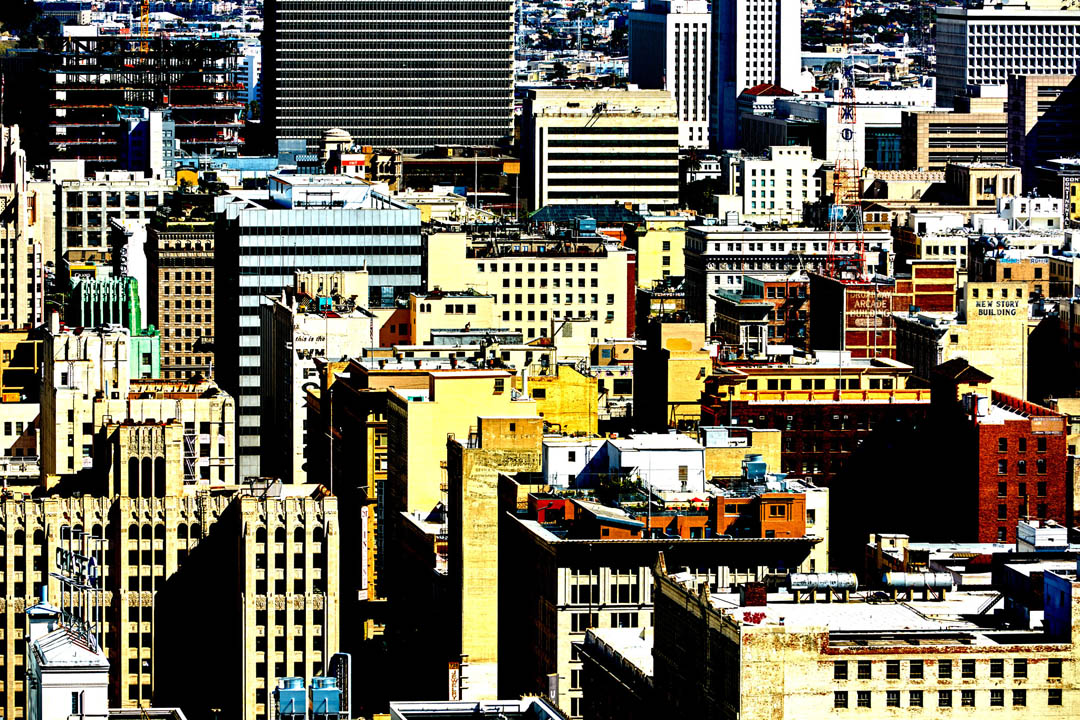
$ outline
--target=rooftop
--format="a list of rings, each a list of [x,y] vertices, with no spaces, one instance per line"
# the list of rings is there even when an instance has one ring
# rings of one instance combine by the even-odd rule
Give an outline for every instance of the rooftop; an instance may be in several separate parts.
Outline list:
[[[672,450],[694,450],[699,451],[703,449],[702,445],[689,436],[676,433],[657,433],[653,434],[637,434],[622,438],[615,438],[610,440],[611,444],[623,451]]]
[[[653,675],[653,651],[654,639],[652,626],[643,628],[592,628],[587,631],[585,647],[598,649],[626,668],[630,668],[647,678]]]
[[[410,720],[414,718],[433,718],[441,720],[468,720],[472,718],[486,718],[493,720],[565,720],[565,716],[543,697],[527,697],[520,700],[452,701],[390,702],[389,713],[390,720]]]

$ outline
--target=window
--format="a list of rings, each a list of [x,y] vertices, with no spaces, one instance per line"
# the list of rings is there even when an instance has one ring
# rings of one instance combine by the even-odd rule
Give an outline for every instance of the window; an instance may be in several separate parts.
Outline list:
[[[871,679],[871,661],[862,661],[861,659],[858,663],[858,679]]]
[[[914,707],[923,707],[923,691],[919,690],[913,690],[909,692],[909,706]]]
[[[997,512],[998,518],[1000,520],[1007,520],[1007,504],[999,504]],[[970,661],[964,661],[966,663]]]
[[[1038,458],[1036,461],[1036,472],[1041,475],[1047,473],[1047,462],[1045,458]]]
[[[1004,690],[998,689],[994,689],[990,691],[990,707],[1004,707]]]
[[[857,707],[864,708],[871,708],[871,691],[857,691]]]
[[[886,679],[900,679],[900,660],[886,660]]]
[[[534,389],[531,391],[534,399],[546,399],[546,389]]]
[[[1004,460],[998,460],[997,465],[997,472],[999,475],[1003,475],[1007,474],[1008,470],[1008,461],[1003,459]]]
[[[1037,438],[1036,445],[1037,443],[1037,452],[1043,453],[1047,451],[1047,441],[1045,437]]]
[[[848,665],[847,661],[834,661],[834,680],[848,680]]]
[[[966,659],[962,661],[961,671],[962,669],[962,678],[967,679],[974,679],[976,675],[976,668],[974,660]]]
[[[1026,475],[1027,471],[1026,460],[1019,460],[1017,463],[1017,475]]]
[[[998,452],[1007,452],[1008,448],[1008,439],[1003,437],[998,439]]]
[[[952,660],[940,660],[939,663],[939,673],[938,671],[939,678],[948,679],[952,678]]]
[[[573,613],[571,617],[571,631],[576,633],[585,632],[587,629],[598,626],[598,613],[593,613],[582,612],[580,613]]]
[[[891,707],[900,707],[900,691],[896,690],[890,690],[886,692],[886,706]]]
[[[1012,692],[1012,706],[1026,706],[1026,690],[1020,689],[1014,689]]]
[[[1037,482],[1037,497],[1045,497],[1047,493],[1047,484],[1045,481]]]
[[[848,693],[845,691],[834,692],[834,708],[848,708]]]
[[[1062,659],[1050,659],[1048,662],[1048,679],[1061,679],[1062,675]]]
[[[71,691],[71,715],[77,715],[82,714],[82,699],[81,692],[75,691]]]
[[[1027,659],[1015,659],[1013,662],[1013,678],[1028,678],[1027,665]]]
[[[1017,442],[1018,446],[1018,452],[1022,453],[1026,452],[1026,438],[1018,438]]]
[[[938,707],[952,707],[952,690],[938,690]]]
[[[504,386],[505,382],[504,378],[496,378],[494,382],[494,394],[500,394],[504,392]]]
[[[992,659],[990,662],[990,678],[1004,678],[1004,659]]]
[[[912,660],[909,667],[910,679],[924,679],[924,666],[922,660]]]
[[[998,482],[998,497],[1007,497],[1007,491],[1008,487],[1007,483],[1003,482]]]
[[[975,707],[975,690],[961,690],[961,706],[966,707]]]
[[[1062,697],[1063,693],[1061,688],[1051,688],[1048,690],[1047,703],[1050,706],[1062,706]]]

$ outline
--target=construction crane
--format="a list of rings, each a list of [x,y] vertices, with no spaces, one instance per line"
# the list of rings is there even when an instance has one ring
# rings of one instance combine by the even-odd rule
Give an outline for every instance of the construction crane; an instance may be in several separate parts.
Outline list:
[[[827,274],[834,278],[861,279],[866,275],[861,196],[861,180],[860,161],[855,140],[856,112],[854,60],[852,56],[854,0],[844,0],[841,7],[843,58],[838,101],[839,149],[833,180],[833,203],[829,210],[830,236],[827,261]],[[850,251],[852,244],[856,258],[852,261]]]
[[[147,53],[149,49],[148,39],[150,35],[150,23],[149,0],[141,0],[140,9],[139,35],[141,39],[139,49],[141,53]]]

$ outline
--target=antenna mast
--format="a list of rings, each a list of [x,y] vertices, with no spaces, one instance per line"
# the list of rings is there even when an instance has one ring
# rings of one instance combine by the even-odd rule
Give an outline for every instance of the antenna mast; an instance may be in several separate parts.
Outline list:
[[[854,60],[852,53],[854,0],[843,0],[841,13],[844,54],[839,91],[838,115],[840,140],[838,157],[835,165],[833,188],[833,203],[829,210],[830,235],[827,262],[827,275],[839,279],[846,277],[862,278],[866,276],[861,198],[861,172],[855,137],[856,114]],[[850,257],[850,250],[854,250],[854,262]]]

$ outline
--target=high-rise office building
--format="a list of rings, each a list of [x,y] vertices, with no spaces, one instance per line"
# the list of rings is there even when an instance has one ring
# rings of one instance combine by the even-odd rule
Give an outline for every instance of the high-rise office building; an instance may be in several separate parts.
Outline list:
[[[743,90],[767,83],[787,88],[795,87],[801,70],[798,50],[801,46],[800,4],[794,0],[716,0],[712,6],[713,66],[711,70],[713,94],[710,118],[710,143],[724,149],[735,147],[737,131],[737,98]]]
[[[679,145],[684,148],[708,146],[708,108],[711,21],[706,0],[648,0],[644,8],[630,12],[630,42],[629,63],[630,81],[645,89],[665,89],[671,92],[676,102],[679,122]]]
[[[238,479],[260,475],[262,368],[259,306],[294,282],[295,271],[331,270],[346,272],[367,269],[370,274],[369,297],[356,299],[361,304],[384,305],[421,287],[422,250],[420,232],[420,210],[374,192],[370,184],[361,179],[337,175],[307,176],[270,174],[268,199],[266,191],[238,191],[215,198],[215,210],[220,216],[215,243],[215,376],[237,399],[238,447]]]
[[[969,86],[1005,86],[1010,75],[1057,74],[1076,74],[1080,55],[1080,11],[1065,8],[1070,4],[1061,0],[996,0],[974,7],[942,7],[937,10],[937,102],[939,106],[953,107],[957,95],[967,95]]]
[[[445,2],[389,4],[376,0],[333,3],[334,13],[327,13],[327,4],[296,0],[267,0],[263,94],[267,112],[265,116],[277,137],[304,138],[313,148],[324,130],[334,127],[346,128],[360,144],[395,148],[411,154],[439,145],[491,145],[512,133],[513,105],[514,3],[507,0],[450,0]]]

